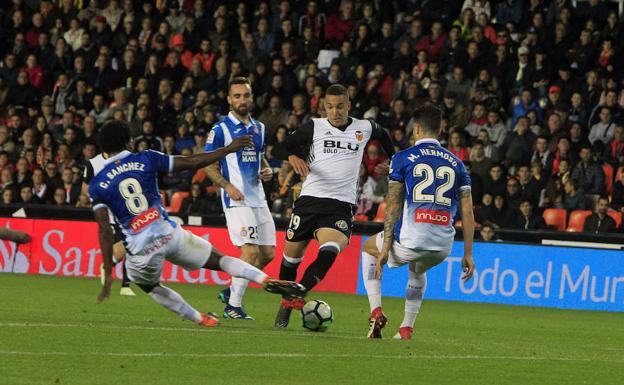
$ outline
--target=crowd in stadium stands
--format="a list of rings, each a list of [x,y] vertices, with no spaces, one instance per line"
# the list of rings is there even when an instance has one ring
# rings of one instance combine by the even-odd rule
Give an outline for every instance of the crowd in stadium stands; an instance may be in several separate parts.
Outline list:
[[[468,165],[472,176],[476,221],[483,225],[482,237],[491,237],[498,228],[540,229],[550,227],[591,232],[618,232],[624,207],[624,52],[621,21],[615,3],[594,0],[579,2],[576,7],[568,0],[468,0],[464,1],[390,0],[213,1],[209,0],[148,1],[118,0],[3,0],[0,12],[0,179],[3,203],[43,203],[59,206],[89,207],[89,198],[81,193],[81,175],[85,162],[98,153],[97,129],[110,118],[128,122],[136,150],[155,149],[172,155],[199,153],[213,125],[229,110],[226,98],[228,79],[240,75],[251,77],[256,104],[252,115],[267,125],[266,155],[275,171],[274,180],[265,186],[272,211],[278,216],[286,216],[303,183],[288,164],[271,157],[272,145],[310,119],[323,116],[323,96],[325,87],[338,82],[348,87],[354,117],[374,119],[389,131],[398,151],[413,144],[411,111],[429,102],[444,110],[441,142]],[[165,174],[160,182],[164,199],[173,211],[198,215],[222,213],[219,194],[202,172]],[[388,181],[378,165],[388,160],[377,142],[369,143],[360,172],[360,197],[356,218],[364,221],[383,218],[383,200]]]

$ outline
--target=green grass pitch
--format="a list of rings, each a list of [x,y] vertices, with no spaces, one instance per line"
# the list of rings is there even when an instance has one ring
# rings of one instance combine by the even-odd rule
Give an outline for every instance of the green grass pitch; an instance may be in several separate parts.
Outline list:
[[[161,308],[142,292],[133,298],[119,297],[117,281],[110,301],[96,306],[95,298],[100,288],[98,280],[0,274],[0,384],[147,384],[151,385],[232,384],[435,384],[624,384],[624,314],[575,311],[433,301],[424,301],[412,341],[391,340],[402,317],[403,301],[399,299],[384,299],[384,307],[390,320],[383,340],[366,340],[368,306],[366,297],[313,292],[309,297],[326,300],[334,310],[335,322],[326,333],[308,332],[301,327],[299,314],[294,314],[289,329],[277,330],[272,326],[279,299],[258,289],[249,289],[245,300],[247,309],[257,321],[223,321],[221,326],[210,330],[198,327]],[[195,285],[171,285],[192,304],[202,310],[222,311],[222,306],[216,298],[219,288]]]

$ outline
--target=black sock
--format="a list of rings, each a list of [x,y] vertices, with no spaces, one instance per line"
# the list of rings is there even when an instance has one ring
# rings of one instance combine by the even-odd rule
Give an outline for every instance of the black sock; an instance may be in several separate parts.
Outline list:
[[[122,287],[129,287],[131,282],[127,274],[126,265],[125,266],[125,261],[122,261]]]
[[[334,242],[328,242],[320,246],[317,258],[306,270],[300,283],[309,291],[317,285],[325,276],[333,264],[340,251],[339,245]]]
[[[298,266],[299,266],[302,260],[298,260],[298,262],[290,262],[283,258],[280,268],[279,277],[281,280],[285,280],[292,281],[296,280]]]

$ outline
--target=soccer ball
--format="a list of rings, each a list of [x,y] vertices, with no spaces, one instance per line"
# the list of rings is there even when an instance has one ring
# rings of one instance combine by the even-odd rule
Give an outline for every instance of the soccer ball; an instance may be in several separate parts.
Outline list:
[[[312,300],[307,302],[301,310],[303,325],[304,328],[313,331],[325,331],[329,325],[333,322],[333,313],[331,307],[326,302],[319,300]]]

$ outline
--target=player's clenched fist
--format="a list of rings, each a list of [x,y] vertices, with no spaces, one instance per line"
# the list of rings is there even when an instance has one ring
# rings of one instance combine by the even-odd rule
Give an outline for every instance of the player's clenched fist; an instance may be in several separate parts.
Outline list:
[[[291,155],[288,157],[288,161],[291,165],[296,173],[301,176],[307,176],[309,172],[309,168],[306,162],[297,156],[295,155]]]
[[[244,195],[240,192],[240,190],[230,183],[228,183],[224,188],[231,199],[237,201],[243,200],[245,199]]]
[[[253,147],[253,141],[251,136],[247,135],[243,136],[241,136],[234,139],[230,145],[229,144],[228,148],[230,152],[234,152],[238,150],[239,149],[246,147]]]
[[[265,182],[269,181],[273,179],[273,170],[269,167],[264,167],[260,172],[260,176],[261,180]]]

